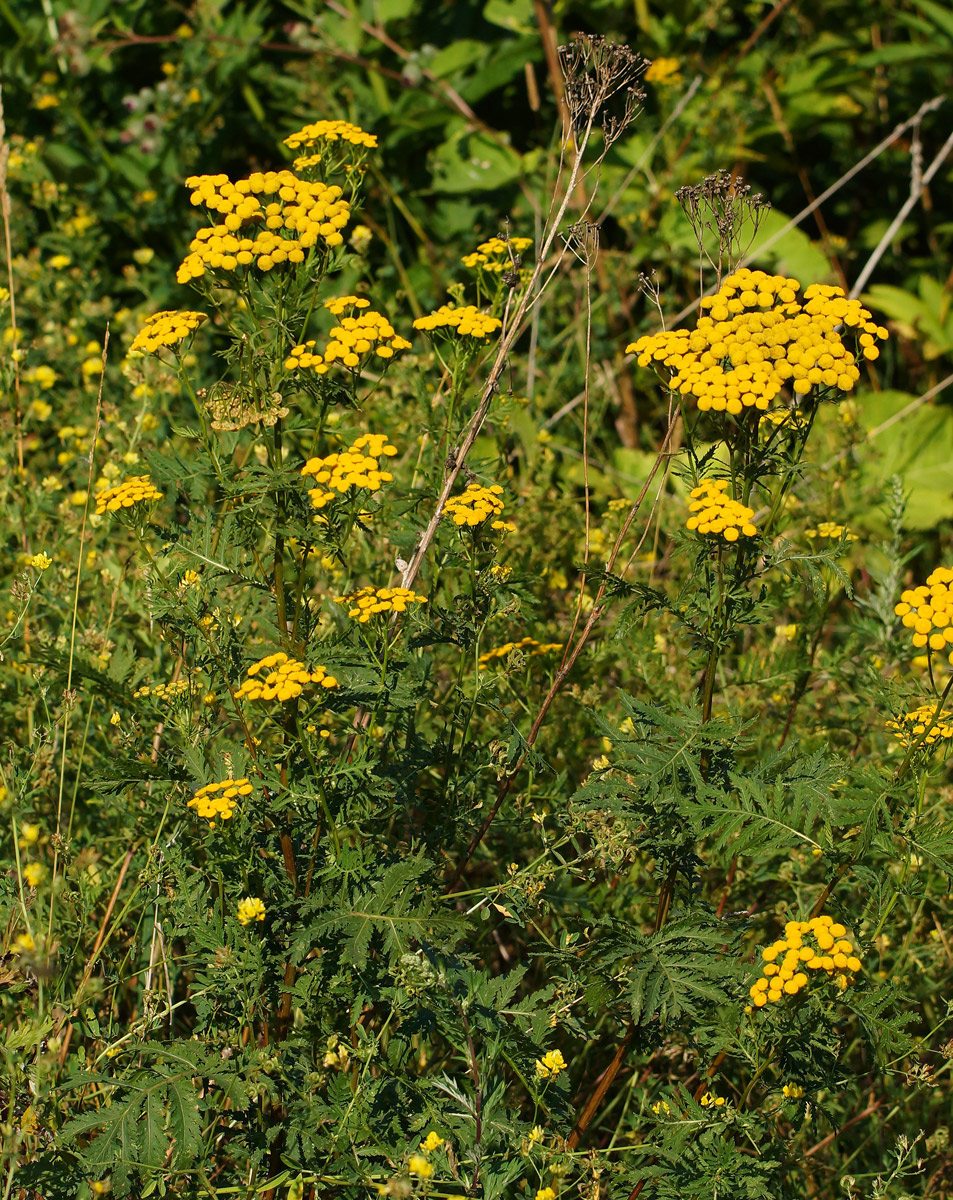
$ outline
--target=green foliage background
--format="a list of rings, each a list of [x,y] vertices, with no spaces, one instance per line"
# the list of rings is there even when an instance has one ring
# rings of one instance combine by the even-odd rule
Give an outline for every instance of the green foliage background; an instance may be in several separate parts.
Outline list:
[[[744,592],[710,721],[702,710],[698,583],[682,531],[687,483],[677,470],[632,532],[609,584],[610,611],[572,670],[533,747],[526,740],[559,661],[512,656],[488,684],[473,667],[476,654],[522,636],[562,643],[601,579],[585,555],[602,564],[659,451],[669,400],[623,348],[660,324],[653,288],[669,324],[699,297],[698,249],[674,192],[722,167],[739,173],[773,205],[749,252],[757,267],[851,286],[948,135],[953,9],[942,3],[537,3],[532,0],[267,4],[0,0],[0,53],[26,457],[21,470],[15,436],[13,334],[4,339],[3,570],[10,597],[2,636],[3,916],[3,1197],[118,1195],[431,1195],[734,1196],[947,1196],[953,1187],[949,1142],[952,859],[947,768],[924,753],[908,776],[885,722],[932,693],[892,610],[901,589],[947,561],[953,506],[953,420],[945,392],[953,349],[947,161],[879,257],[863,297],[892,335],[851,400],[823,410],[788,505],[771,578]],[[318,404],[292,413],[284,445],[228,434],[224,482],[177,376],[123,357],[143,315],[200,304],[174,278],[195,227],[184,177],[285,166],[280,140],[310,120],[345,117],[377,135],[356,217],[372,233],[366,251],[342,261],[338,292],[372,279],[372,297],[401,330],[445,300],[464,253],[504,229],[539,240],[559,177],[561,84],[552,51],[574,31],[601,33],[673,68],[647,87],[642,114],[571,197],[567,223],[592,200],[602,242],[591,274],[569,257],[505,370],[497,407],[470,457],[481,481],[506,484],[516,524],[503,583],[443,530],[422,583],[431,603],[410,625],[384,680],[341,616],[320,616],[335,594],[388,576],[431,514],[454,427],[439,408],[441,368],[422,341],[358,412],[341,408],[337,432],[385,431],[402,449],[395,493],[307,583],[307,647],[349,682],[346,702],[329,703],[332,754],[317,773],[339,829],[333,851],[315,785],[313,735],[268,727],[262,780],[276,798],[263,827],[246,813],[224,837],[200,828],[184,801],[200,783],[253,770],[221,689],[281,641],[271,581],[256,576],[253,557],[280,526],[268,497],[290,494]],[[865,979],[842,1003],[812,998],[757,1035],[743,1014],[755,950],[812,908],[833,880],[831,908],[864,947]],[[109,329],[96,466],[149,473],[171,502],[150,532],[151,566],[133,537],[84,522],[106,325]],[[219,699],[192,707],[133,702],[142,683],[168,682],[179,653]],[[206,388],[230,368],[221,325],[193,345],[190,375]],[[803,529],[829,519],[848,525],[858,541],[790,549]],[[523,752],[526,763],[471,861],[466,851]],[[431,1178],[408,1169],[429,1129],[445,1138]],[[187,602],[156,583],[199,568],[205,591]],[[244,894],[264,896],[269,920],[246,930],[233,914]],[[848,181],[843,177],[891,132],[933,99],[939,100]],[[307,891],[289,879],[284,836],[310,868]],[[362,705],[380,715],[354,750],[348,724]],[[533,1064],[558,1046],[569,1067],[547,1082]],[[573,1142],[587,1104],[618,1057],[610,1088]],[[487,365],[471,362],[463,396],[473,409]],[[299,505],[281,536],[306,539],[309,513]],[[215,621],[215,663],[195,632],[202,617]],[[768,242],[820,194],[834,194],[777,241]],[[48,871],[36,889],[23,886],[28,857]],[[264,324],[259,345],[281,353],[277,325]],[[55,562],[48,574],[25,565],[42,550]],[[727,1105],[699,1104],[707,1082]],[[28,924],[35,950],[15,944]]]

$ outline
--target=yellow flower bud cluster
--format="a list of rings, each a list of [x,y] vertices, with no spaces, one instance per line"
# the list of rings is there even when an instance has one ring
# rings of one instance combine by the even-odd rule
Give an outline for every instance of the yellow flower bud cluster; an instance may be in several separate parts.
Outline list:
[[[402,613],[412,603],[426,603],[428,598],[403,587],[389,587],[377,588],[367,586],[349,594],[335,599],[337,603],[349,605],[348,617],[356,619],[360,623],[367,623],[373,616],[387,612]]]
[[[953,639],[953,568],[939,567],[928,576],[926,584],[902,592],[901,601],[895,606],[894,613],[902,618],[902,624],[913,631],[913,645],[917,648],[929,647],[930,651],[950,650]],[[953,650],[948,655],[949,662],[953,665]]]
[[[758,532],[753,522],[754,511],[725,494],[729,485],[727,480],[702,480],[699,486],[690,491],[689,517],[686,522],[686,528],[704,534],[719,535],[729,542],[736,542],[740,536],[753,537]]]
[[[920,706],[908,713],[902,714],[899,719],[886,721],[887,727],[896,731],[895,735],[905,748],[917,741],[929,728],[929,732],[923,740],[923,744],[931,745],[937,741],[953,739],[953,711],[943,709],[938,714],[936,705],[928,703]]]
[[[807,529],[804,535],[810,539],[839,539],[843,537],[850,541],[857,540],[857,536],[849,532],[847,527],[830,521],[819,523],[816,529]]]
[[[316,341],[311,339],[294,347],[284,365],[287,370],[310,369],[317,374],[324,374],[335,361],[354,371],[362,369],[362,357],[373,351],[378,358],[388,360],[398,351],[411,348],[411,343],[398,335],[386,317],[376,311],[367,311],[356,317],[345,317],[330,333],[330,340],[322,352],[315,352]],[[348,297],[344,300],[353,300],[357,298]]]
[[[174,345],[188,337],[207,318],[205,314],[191,311],[178,311],[170,310],[156,313],[146,319],[131,345],[130,350],[146,353],[157,353],[161,347]]]
[[[224,215],[222,223],[200,229],[190,244],[190,252],[177,270],[179,284],[201,277],[209,269],[232,271],[254,265],[263,272],[283,263],[302,263],[308,252],[321,241],[329,248],[343,244],[341,230],[349,222],[350,208],[339,186],[303,180],[285,170],[279,172],[255,173],[233,184],[225,174],[188,177],[185,185],[193,189],[190,201]]]
[[[466,268],[499,273],[513,265],[507,246],[517,255],[521,255],[533,245],[533,239],[526,237],[511,237],[508,242],[501,237],[494,237],[477,246],[477,250],[463,257],[461,261]]]
[[[807,921],[788,921],[785,926],[785,937],[762,950],[763,976],[754,983],[749,992],[754,1006],[759,1008],[782,999],[782,995],[795,995],[809,985],[809,971],[820,972],[833,979],[841,990],[847,987],[853,975],[862,970],[862,964],[851,941],[846,936],[846,928],[828,916],[821,916]]]
[[[107,512],[115,512],[125,508],[130,508],[139,503],[149,503],[161,500],[164,496],[153,485],[148,475],[129,477],[117,486],[104,488],[96,494],[96,514],[101,515]]]
[[[341,142],[366,149],[377,149],[378,142],[376,136],[366,132],[359,127],[344,120],[321,120],[305,126],[295,133],[284,139],[284,144],[293,150],[319,148],[309,159],[297,159],[294,167],[308,166],[320,160],[321,151],[330,145]]]
[[[492,663],[504,660],[515,650],[521,652],[527,657],[533,657],[557,651],[564,649],[562,643],[541,643],[530,637],[525,637],[518,642],[508,642],[481,655],[478,660],[479,669],[484,669]]]
[[[338,681],[333,675],[327,674],[325,666],[320,666],[310,669],[298,660],[289,658],[284,652],[277,652],[262,659],[248,668],[248,678],[235,693],[237,699],[263,700],[268,701],[276,699],[282,702],[299,697],[306,686],[313,683],[329,689],[338,687]]]
[[[538,1078],[549,1079],[557,1077],[559,1073],[568,1066],[560,1050],[552,1050],[543,1055],[541,1059],[536,1060],[535,1069]]]
[[[238,779],[230,779],[206,785],[196,791],[188,806],[196,809],[197,815],[210,821],[213,827],[216,820],[230,820],[240,797],[252,794],[254,788],[246,777]]]
[[[190,679],[181,679],[167,684],[145,685],[136,690],[133,694],[134,699],[150,697],[156,700],[171,700],[191,692],[192,685]]]
[[[413,323],[413,328],[431,332],[439,330],[480,340],[503,326],[499,319],[482,313],[474,306],[456,306],[452,304],[446,304],[427,316],[416,319]]]
[[[263,921],[266,914],[265,906],[260,898],[247,897],[242,899],[239,903],[237,911],[237,919],[245,927],[255,921]]]
[[[476,527],[492,517],[499,518],[503,512],[504,504],[500,497],[503,493],[503,488],[497,484],[488,488],[472,482],[461,496],[447,498],[442,515],[449,518],[458,526]],[[516,527],[510,523],[494,518],[490,526],[494,531],[514,532]]]
[[[727,277],[717,293],[700,301],[702,311],[694,330],[675,330],[642,337],[625,349],[636,356],[640,366],[668,367],[670,389],[695,398],[699,410],[741,414],[747,407],[765,411],[787,383],[801,397],[820,387],[845,393],[853,389],[860,376],[854,355],[844,344],[839,329],[843,326],[859,331],[859,345],[865,359],[875,359],[880,354],[874,339],[887,337],[887,330],[873,322],[870,313],[856,300],[848,299],[841,289],[822,285],[810,285],[798,302],[799,281],[744,268]]]
[[[373,492],[379,490],[383,483],[392,481],[394,477],[391,473],[380,468],[380,460],[383,456],[392,457],[398,453],[397,448],[389,443],[385,435],[367,433],[358,438],[347,450],[309,459],[301,469],[302,476],[315,476],[316,482],[326,486],[309,489],[312,506],[316,509],[321,509],[353,487],[366,489]]]

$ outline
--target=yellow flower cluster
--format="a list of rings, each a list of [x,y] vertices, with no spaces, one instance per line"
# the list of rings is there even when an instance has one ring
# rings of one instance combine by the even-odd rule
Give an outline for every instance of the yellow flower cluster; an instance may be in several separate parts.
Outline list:
[[[360,369],[362,356],[373,352],[379,359],[391,359],[397,351],[409,349],[412,343],[398,335],[386,317],[376,311],[367,311],[356,317],[345,317],[330,333],[330,340],[322,353],[315,352],[316,341],[311,339],[294,347],[284,365],[287,370],[310,369],[317,374],[324,374],[336,360],[351,370]]]
[[[348,617],[357,619],[358,623],[367,623],[373,616],[387,612],[402,613],[412,603],[426,603],[428,598],[403,587],[389,587],[377,588],[367,586],[349,594],[335,599],[337,603],[349,605]]]
[[[408,1160],[408,1169],[410,1173],[421,1178],[431,1178],[434,1173],[434,1167],[424,1155],[415,1153],[410,1156]]]
[[[329,299],[324,302],[324,308],[333,315],[339,316],[349,308],[355,308],[362,309],[370,306],[370,301],[366,298],[353,295]]]
[[[902,624],[913,631],[913,645],[917,648],[928,646],[931,651],[941,651],[949,648],[953,642],[953,576],[953,568],[938,567],[928,577],[925,584],[903,592],[899,603],[895,607],[895,614],[902,618]],[[953,666],[953,650],[948,655],[949,661]]]
[[[507,241],[499,237],[494,237],[477,246],[477,250],[463,257],[461,261],[467,268],[499,273],[512,265],[507,246]],[[515,255],[522,255],[533,243],[533,239],[525,237],[511,237],[508,244]]]
[[[254,265],[265,272],[284,262],[301,263],[320,239],[328,248],[343,244],[341,230],[349,222],[350,208],[339,186],[303,180],[287,170],[254,174],[233,184],[225,174],[189,177],[185,185],[193,189],[190,201],[224,215],[222,223],[200,229],[190,244],[190,252],[176,272],[179,284],[203,276],[208,268],[229,271]],[[243,231],[254,236],[239,236]]]
[[[857,540],[857,536],[849,532],[847,527],[830,521],[819,523],[817,529],[807,529],[804,535],[810,539],[839,539],[843,537],[850,541]]]
[[[706,1092],[701,1097],[699,1102],[702,1107],[721,1107],[725,1105],[725,1099],[710,1092]]]
[[[240,923],[246,926],[255,921],[263,921],[266,913],[265,907],[261,899],[248,897],[241,900],[238,905],[237,916]]]
[[[796,395],[808,395],[815,387],[849,392],[860,377],[854,355],[846,348],[839,331],[841,325],[860,331],[859,344],[865,359],[875,359],[880,354],[874,339],[887,337],[887,330],[873,322],[870,313],[856,300],[848,299],[841,289],[822,285],[809,285],[798,302],[798,281],[744,268],[726,278],[719,292],[699,302],[705,313],[699,317],[694,330],[665,331],[640,338],[625,349],[638,357],[639,366],[654,365],[668,367],[670,389],[695,398],[699,410],[740,414],[746,407],[766,410],[789,381]]]
[[[472,482],[461,496],[448,498],[444,506],[443,515],[450,518],[458,526],[476,527],[492,517],[498,518],[503,513],[504,505],[500,497],[503,493],[503,488],[497,484],[488,488]],[[491,528],[496,531],[512,532],[516,529],[513,524],[496,518],[491,524]]]
[[[228,820],[234,815],[234,811],[240,797],[252,794],[253,786],[246,777],[238,779],[230,779],[205,785],[197,791],[187,805],[196,809],[198,816],[209,820],[213,827],[216,820]]]
[[[427,316],[416,319],[413,323],[413,328],[431,332],[438,330],[446,330],[461,336],[467,336],[477,339],[482,339],[503,326],[499,319],[482,313],[474,306],[456,306],[452,304],[446,304]]]
[[[741,534],[748,537],[756,536],[757,530],[753,522],[754,511],[725,494],[728,484],[728,480],[702,480],[699,486],[690,491],[689,517],[686,522],[686,528],[704,534],[721,535],[727,542],[736,542]]]
[[[320,161],[322,150],[335,143],[343,143],[367,149],[375,149],[378,144],[376,136],[363,131],[360,127],[343,120],[322,120],[306,125],[300,130],[284,139],[284,144],[293,150],[318,148],[317,152],[306,158],[300,158],[295,161],[295,169],[301,169],[315,164]]]
[[[156,700],[170,700],[189,692],[192,686],[190,679],[181,679],[167,684],[145,685],[136,690],[133,694],[133,699],[151,697]]]
[[[167,310],[154,314],[146,319],[131,345],[130,350],[146,353],[157,353],[161,347],[173,345],[187,338],[208,317],[200,312]]]
[[[380,459],[385,456],[392,457],[398,453],[397,448],[389,443],[385,435],[367,433],[357,439],[347,450],[309,459],[301,469],[302,476],[315,476],[316,482],[326,486],[309,489],[312,506],[316,509],[320,509],[353,487],[376,491],[386,482],[392,481],[394,477],[391,473],[380,468]]]
[[[787,1099],[799,1099],[804,1097],[804,1089],[798,1084],[790,1083],[792,1084],[785,1084],[782,1088],[782,1094]]]
[[[301,662],[291,658],[283,652],[277,652],[262,659],[248,668],[248,678],[236,692],[236,698],[268,701],[276,699],[283,702],[300,696],[305,686],[314,683],[328,689],[338,687],[338,681],[333,675],[327,674],[324,665],[309,669]]]
[[[541,643],[531,637],[525,637],[518,642],[508,642],[481,655],[478,660],[479,667],[483,669],[492,663],[504,660],[515,650],[522,651],[528,658],[564,649],[562,643]]]
[[[104,488],[96,494],[96,514],[101,515],[106,512],[115,512],[125,508],[130,508],[139,503],[149,503],[161,500],[164,496],[153,485],[148,474],[128,478],[116,486]]]
[[[785,937],[762,950],[763,974],[750,989],[751,1002],[757,1007],[778,1001],[785,995],[794,995],[809,985],[808,971],[820,971],[833,978],[842,990],[848,986],[851,976],[863,969],[852,942],[846,938],[846,928],[828,916],[821,916],[807,921],[788,921],[785,926]]]
[[[560,1050],[553,1050],[543,1055],[541,1059],[536,1060],[535,1069],[538,1078],[549,1079],[557,1077],[559,1073],[568,1067]]]
[[[923,740],[924,744],[931,745],[936,741],[953,739],[953,711],[943,709],[938,714],[936,704],[924,704],[909,712],[900,716],[899,720],[888,720],[887,727],[897,731],[895,735],[907,748],[929,729],[929,732]]]

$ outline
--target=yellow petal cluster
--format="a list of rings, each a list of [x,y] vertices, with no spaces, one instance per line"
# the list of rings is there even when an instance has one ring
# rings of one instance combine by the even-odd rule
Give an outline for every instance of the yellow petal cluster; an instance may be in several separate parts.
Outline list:
[[[849,541],[857,540],[857,536],[849,532],[847,527],[830,521],[819,523],[816,529],[807,529],[804,535],[810,539],[839,539],[845,536]]]
[[[156,700],[170,700],[190,692],[192,685],[190,679],[181,679],[167,684],[145,685],[136,690],[133,694],[133,699],[151,697]]]
[[[481,339],[502,327],[502,322],[496,318],[482,313],[474,306],[456,306],[452,304],[445,304],[427,316],[416,319],[413,323],[413,328],[431,332],[438,330],[445,330],[457,335]]]
[[[478,658],[478,665],[480,669],[484,669],[492,663],[504,660],[515,650],[520,651],[527,657],[532,657],[564,649],[562,643],[541,643],[530,637],[525,637],[517,642],[509,642],[484,653]]]
[[[130,350],[146,353],[157,353],[161,347],[174,345],[188,337],[208,317],[201,312],[168,310],[154,314],[146,319],[131,345]]]
[[[507,241],[499,237],[494,237],[478,245],[477,250],[463,257],[461,261],[467,268],[499,273],[511,267],[512,263],[507,246]],[[511,237],[508,244],[514,254],[521,255],[533,244],[533,239],[526,237]]]
[[[344,120],[321,120],[307,125],[285,139],[283,143],[293,150],[318,147],[322,149],[322,144],[331,144],[338,141],[373,150],[378,144],[376,136],[366,132],[359,127]]]
[[[724,1106],[726,1102],[724,1097],[718,1096],[710,1092],[705,1092],[701,1097],[699,1102],[702,1107],[720,1107]]]
[[[349,594],[336,598],[336,603],[349,605],[348,616],[355,619],[360,623],[367,623],[373,616],[388,612],[404,612],[408,605],[415,603],[426,603],[428,598],[403,587],[389,587],[377,588],[367,586]]]
[[[560,1050],[552,1050],[543,1055],[541,1059],[536,1060],[535,1069],[537,1076],[543,1079],[555,1078],[563,1070],[568,1066]]]
[[[362,309],[370,306],[370,300],[366,298],[353,295],[349,295],[341,297],[333,298],[329,299],[324,302],[324,308],[332,314],[338,316],[350,308],[355,308]]]
[[[317,374],[324,374],[335,361],[352,370],[361,370],[363,359],[372,352],[380,359],[391,359],[397,351],[411,348],[411,343],[398,335],[386,317],[376,311],[366,311],[355,317],[346,317],[330,331],[330,340],[321,353],[315,350],[316,340],[311,339],[294,347],[284,365],[287,370],[310,369]],[[356,299],[348,296],[347,301]]]
[[[799,281],[744,268],[727,277],[717,293],[700,301],[704,314],[699,317],[694,330],[673,330],[645,336],[628,346],[625,352],[637,355],[639,365],[667,369],[670,389],[694,398],[699,410],[738,414],[751,407],[765,412],[787,383],[799,397],[818,389],[823,394],[851,392],[859,377],[855,356],[845,345],[840,332],[842,326],[856,331],[862,356],[872,360],[880,355],[874,339],[887,337],[887,330],[876,324],[858,300],[849,299],[840,288],[814,284],[808,287],[798,301]]]
[[[116,486],[105,488],[96,494],[96,514],[101,515],[106,512],[114,512],[142,503],[149,503],[161,500],[164,496],[153,485],[148,474],[128,478]]]
[[[887,720],[887,727],[896,731],[895,735],[905,748],[917,741],[929,728],[929,732],[923,740],[923,744],[931,745],[937,741],[953,739],[953,711],[943,709],[937,714],[937,705],[928,703],[919,706],[910,712],[901,715],[898,720]]]
[[[288,170],[255,173],[234,183],[224,174],[188,177],[185,184],[192,189],[191,202],[223,215],[223,222],[199,230],[190,244],[190,252],[179,267],[176,278],[180,284],[202,276],[207,269],[233,271],[254,266],[265,272],[283,263],[302,263],[310,250],[321,242],[328,248],[343,244],[342,230],[350,219],[350,208],[339,186],[301,179]]]
[[[234,811],[240,797],[252,794],[254,788],[246,777],[238,779],[229,779],[208,784],[197,790],[187,806],[196,809],[198,816],[207,819],[214,824],[215,820],[228,820],[234,815]]]
[[[720,536],[729,542],[736,542],[740,536],[751,537],[756,536],[757,530],[753,522],[754,511],[726,494],[729,485],[727,480],[702,480],[700,484],[690,492],[689,516],[686,522],[686,528],[700,533]]]
[[[753,1005],[760,1008],[771,1002],[777,1002],[785,995],[795,995],[809,985],[809,972],[821,973],[834,980],[841,990],[847,987],[853,976],[863,968],[844,926],[835,922],[828,916],[821,916],[807,921],[788,921],[785,926],[785,937],[762,950],[763,974],[749,990]]]
[[[265,906],[260,898],[246,897],[239,902],[237,913],[237,918],[242,925],[248,925],[255,921],[263,921],[266,914]]]
[[[503,488],[497,484],[487,488],[472,482],[460,496],[448,498],[444,506],[443,515],[449,518],[458,526],[476,527],[492,517],[497,519],[503,513],[504,505],[502,500]],[[513,532],[516,528],[511,523],[496,519],[491,522],[491,529],[498,531]]]
[[[309,459],[301,469],[302,476],[314,476],[318,484],[325,485],[308,490],[314,509],[320,509],[353,487],[376,491],[385,483],[393,480],[393,474],[380,468],[380,458],[395,456],[399,452],[384,435],[367,433],[358,438],[347,450]]]
[[[953,641],[953,568],[938,567],[927,577],[926,584],[902,592],[901,601],[895,606],[894,613],[902,618],[902,624],[913,631],[913,645],[917,648],[929,647],[931,651],[948,650]],[[949,662],[953,665],[953,650],[948,655]]]
[[[329,689],[338,687],[338,681],[334,676],[327,673],[324,665],[309,669],[304,664],[282,652],[277,652],[262,659],[248,668],[248,678],[236,692],[236,698],[243,699],[271,701],[276,699],[282,702],[299,697],[306,686],[313,683]]]

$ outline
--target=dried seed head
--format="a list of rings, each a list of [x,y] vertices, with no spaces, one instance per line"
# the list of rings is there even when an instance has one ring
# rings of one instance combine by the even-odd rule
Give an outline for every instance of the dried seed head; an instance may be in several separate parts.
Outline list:
[[[705,258],[716,269],[719,286],[724,270],[732,270],[752,241],[770,205],[760,194],[749,195],[751,186],[725,169],[721,169],[695,185],[684,186],[674,193],[691,224],[699,246],[700,272]],[[742,233],[748,225],[750,229],[747,243],[742,247]],[[712,243],[717,241],[717,250]]]
[[[602,36],[577,34],[569,44],[559,47],[558,52],[565,83],[565,98],[573,131],[578,138],[600,118],[606,148],[619,137],[638,112],[644,94],[637,81],[648,65],[647,60],[627,46],[611,42]]]

